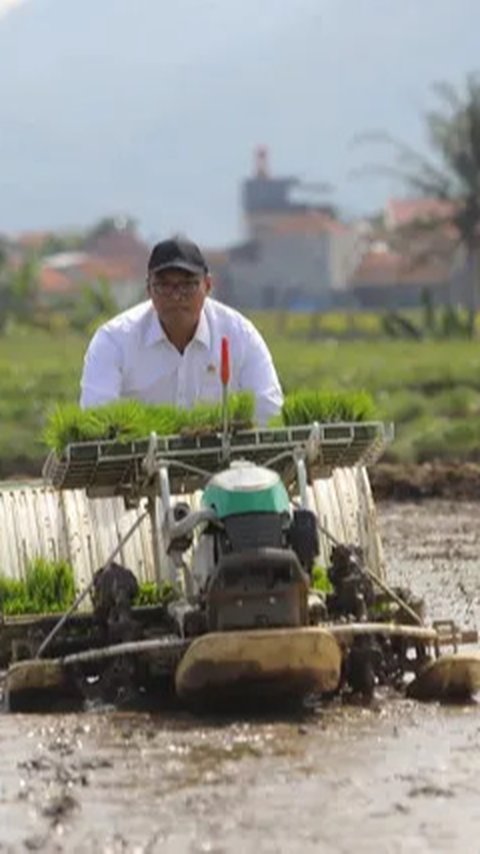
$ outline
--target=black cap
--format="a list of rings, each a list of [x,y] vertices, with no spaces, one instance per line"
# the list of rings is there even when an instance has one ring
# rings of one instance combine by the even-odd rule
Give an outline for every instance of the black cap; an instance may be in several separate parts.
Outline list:
[[[177,268],[185,270],[195,274],[204,274],[208,273],[208,267],[204,258],[198,246],[190,240],[183,238],[173,238],[157,243],[153,248],[148,263],[148,271],[158,271],[170,268]]]

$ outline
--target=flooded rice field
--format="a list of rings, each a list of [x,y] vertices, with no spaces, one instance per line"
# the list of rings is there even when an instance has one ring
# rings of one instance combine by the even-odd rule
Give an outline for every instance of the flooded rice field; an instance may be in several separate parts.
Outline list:
[[[105,710],[65,716],[0,716],[0,851],[89,852],[185,852],[189,854],[232,852],[293,852],[476,852],[480,847],[480,707],[427,705],[381,696],[370,707],[333,705],[314,708],[296,716],[275,715],[260,719],[200,719],[183,714],[128,714]],[[382,504],[379,511],[390,579],[425,596],[429,614],[436,618],[454,617],[462,626],[480,625],[480,504],[426,502],[419,504]]]

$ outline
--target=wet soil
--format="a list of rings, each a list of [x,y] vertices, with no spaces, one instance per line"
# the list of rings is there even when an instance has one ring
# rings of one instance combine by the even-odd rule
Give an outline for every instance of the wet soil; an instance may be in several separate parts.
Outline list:
[[[459,500],[475,501],[480,499],[480,465],[474,462],[436,461],[420,464],[379,463],[369,471],[371,485],[376,500],[416,501],[433,498],[444,498],[450,500]]]
[[[200,719],[184,714],[129,714],[103,710],[76,716],[0,716],[0,852],[34,851],[57,852],[186,852],[190,854],[230,852],[395,852],[475,852],[479,850],[480,818],[480,707],[425,705],[382,695],[369,707],[334,704],[287,716],[278,713],[262,719]],[[429,614],[437,618],[454,616],[462,625],[474,625],[480,618],[480,504],[426,501],[421,503],[386,503],[378,507],[390,577],[395,583],[408,584],[426,597]]]

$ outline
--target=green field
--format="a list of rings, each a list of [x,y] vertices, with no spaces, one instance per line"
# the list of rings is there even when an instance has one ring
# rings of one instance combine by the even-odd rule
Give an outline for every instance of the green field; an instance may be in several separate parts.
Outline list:
[[[392,460],[421,461],[434,458],[463,459],[480,459],[480,349],[478,343],[465,341],[421,342],[369,341],[343,342],[331,340],[314,345],[297,341],[295,345],[272,337],[270,344],[286,390],[303,386],[368,390],[375,399],[380,416],[395,423],[397,437],[387,456]]]
[[[292,391],[299,388],[368,390],[374,397],[381,417],[395,422],[397,437],[388,454],[389,459],[419,461],[433,458],[480,459],[480,343],[465,340],[396,341],[377,337],[379,329],[372,330],[373,316],[364,315],[363,322],[376,337],[351,340],[335,338],[331,333],[310,335],[307,316],[287,318],[287,325],[271,315],[257,315],[255,319],[269,341],[285,391]],[[42,436],[47,414],[57,402],[77,401],[81,366],[87,340],[72,332],[51,333],[39,330],[11,328],[0,339],[0,475],[37,471],[46,451]],[[341,315],[331,315],[328,322],[340,324]]]

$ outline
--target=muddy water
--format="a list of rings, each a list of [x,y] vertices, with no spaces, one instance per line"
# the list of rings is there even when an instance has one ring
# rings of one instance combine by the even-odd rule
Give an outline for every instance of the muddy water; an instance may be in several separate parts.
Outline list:
[[[480,707],[445,707],[381,698],[371,708],[333,706],[313,709],[300,717],[253,720],[200,720],[184,715],[129,715],[103,711],[59,717],[22,716],[0,717],[0,851],[131,852],[256,852],[479,852],[480,844]],[[465,625],[480,617],[480,505],[452,505],[444,504],[384,505],[380,512],[387,558],[395,580],[413,585],[426,596],[430,612],[439,617],[454,615]]]

